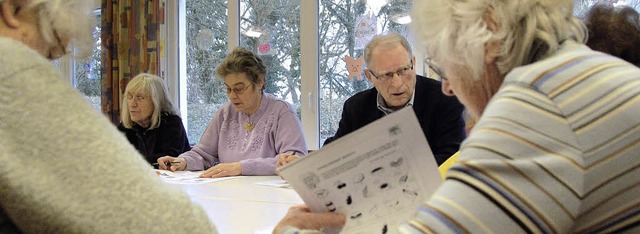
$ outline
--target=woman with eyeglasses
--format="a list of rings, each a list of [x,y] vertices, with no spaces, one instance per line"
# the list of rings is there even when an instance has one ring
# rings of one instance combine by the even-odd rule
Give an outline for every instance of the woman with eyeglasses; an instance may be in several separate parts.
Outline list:
[[[180,170],[207,170],[200,176],[214,178],[243,175],[276,175],[276,169],[277,155],[284,154],[307,155],[307,149],[300,122],[292,105],[264,92],[266,72],[266,67],[260,58],[244,48],[235,48],[222,62],[217,68],[216,73],[224,82],[223,91],[227,93],[229,100],[216,114],[203,134],[199,143],[191,150],[182,154],[178,157],[162,157],[157,160],[161,168],[173,171]]]
[[[122,102],[121,122],[117,128],[124,133],[129,141],[145,158],[149,163],[154,164],[161,156],[177,156],[191,149],[184,126],[177,110],[171,102],[166,88],[163,79],[155,75],[145,73],[141,73],[129,81],[124,92],[124,98]]]

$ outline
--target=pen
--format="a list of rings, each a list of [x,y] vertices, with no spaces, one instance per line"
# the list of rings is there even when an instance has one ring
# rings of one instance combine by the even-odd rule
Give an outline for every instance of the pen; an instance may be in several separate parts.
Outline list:
[[[175,164],[179,164],[182,162],[177,161],[174,161],[170,162],[164,162],[165,166],[170,166]],[[159,165],[159,163],[152,163],[153,166],[155,166]]]

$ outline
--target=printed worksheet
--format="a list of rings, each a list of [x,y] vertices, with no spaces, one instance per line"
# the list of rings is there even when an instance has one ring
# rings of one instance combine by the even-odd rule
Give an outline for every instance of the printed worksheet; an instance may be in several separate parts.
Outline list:
[[[442,181],[436,162],[412,108],[408,107],[391,114],[348,135],[339,139],[311,154],[281,168],[280,173],[298,193],[313,212],[341,212],[347,217],[347,221],[341,233],[397,233],[399,225],[414,216],[420,203],[429,197]]]
[[[232,179],[237,177],[208,178],[199,178],[200,174],[204,171],[176,171],[174,172],[166,170],[156,170],[159,176],[160,180],[166,183],[183,184],[202,184],[215,182],[227,180]]]

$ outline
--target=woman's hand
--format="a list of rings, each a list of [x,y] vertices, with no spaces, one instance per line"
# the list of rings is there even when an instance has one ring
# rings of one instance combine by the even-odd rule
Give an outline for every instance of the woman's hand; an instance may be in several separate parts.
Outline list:
[[[278,160],[276,166],[277,167],[283,166],[300,158],[299,157],[299,156],[289,153],[278,154]]]
[[[217,178],[231,176],[238,176],[242,174],[242,165],[239,161],[234,163],[221,163],[208,169],[201,174],[200,177],[203,178]]]
[[[164,156],[157,159],[158,164],[159,168],[163,170],[178,171],[182,171],[186,169],[186,159],[177,157],[168,156]]]
[[[278,159],[277,163],[276,164],[276,174],[280,176],[282,178],[278,170],[278,168],[298,159],[299,159],[299,156],[296,155],[291,153],[285,153],[277,155]]]
[[[345,223],[345,218],[344,214],[327,212],[319,213],[312,213],[309,208],[305,205],[297,205],[291,207],[288,212],[285,216],[278,224],[274,229],[273,233],[280,233],[281,230],[286,227],[294,227],[303,230],[307,229],[320,230],[324,228],[335,228],[342,227]]]

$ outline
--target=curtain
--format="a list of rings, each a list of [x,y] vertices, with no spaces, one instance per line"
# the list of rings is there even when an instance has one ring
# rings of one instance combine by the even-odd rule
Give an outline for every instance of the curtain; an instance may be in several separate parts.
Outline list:
[[[160,60],[163,56],[160,37],[160,29],[164,24],[164,1],[158,0],[102,0],[101,7],[101,31],[102,59],[101,98],[102,112],[115,124],[119,124],[120,106],[124,89],[129,80],[138,74],[143,72],[160,75]]]

